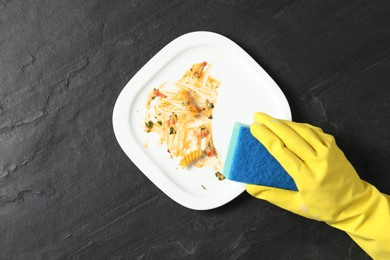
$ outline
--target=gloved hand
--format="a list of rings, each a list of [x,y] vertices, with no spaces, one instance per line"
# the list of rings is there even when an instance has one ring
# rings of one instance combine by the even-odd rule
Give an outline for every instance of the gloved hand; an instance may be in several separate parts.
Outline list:
[[[255,197],[265,200],[287,210],[305,217],[325,222],[334,227],[347,232],[351,238],[365,250],[373,259],[390,259],[390,196],[380,193],[375,187],[360,179],[354,168],[346,158],[344,154],[337,146],[334,137],[323,132],[320,128],[310,125],[275,119],[263,113],[256,113],[254,117],[256,123],[251,125],[251,134],[258,139],[293,178],[299,191],[291,191],[269,187],[253,185],[247,185],[247,191]]]

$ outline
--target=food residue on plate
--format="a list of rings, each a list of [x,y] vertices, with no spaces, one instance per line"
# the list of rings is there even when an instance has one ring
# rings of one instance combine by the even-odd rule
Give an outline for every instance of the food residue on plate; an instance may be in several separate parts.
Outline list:
[[[225,176],[221,173],[219,171],[215,173],[215,176],[220,180],[224,180],[225,178]]]
[[[217,98],[217,91],[220,85],[220,81],[214,78],[210,74],[211,65],[206,62],[201,62],[193,65],[178,81],[164,83],[150,92],[146,103],[147,111],[144,128],[146,132],[159,134],[161,143],[166,145],[167,152],[169,153],[171,158],[176,157],[180,158],[179,164],[183,169],[192,165],[198,167],[202,167],[206,166],[211,167],[217,172],[222,168],[222,163],[214,146],[212,132],[212,128],[213,110],[216,104]]]

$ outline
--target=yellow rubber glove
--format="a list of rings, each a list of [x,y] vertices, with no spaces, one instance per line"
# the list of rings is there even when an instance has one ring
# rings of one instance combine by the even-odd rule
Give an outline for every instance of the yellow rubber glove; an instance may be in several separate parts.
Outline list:
[[[267,149],[293,178],[299,191],[291,191],[269,187],[253,185],[247,185],[247,191],[256,198],[265,200],[287,210],[305,217],[325,222],[329,225],[344,231],[364,250],[374,259],[390,259],[390,196],[379,192],[375,187],[360,179],[354,168],[346,158],[344,154],[338,147],[333,136],[326,134],[319,128],[311,125],[276,119],[262,113],[256,113],[254,117],[256,123],[251,125],[251,132]]]

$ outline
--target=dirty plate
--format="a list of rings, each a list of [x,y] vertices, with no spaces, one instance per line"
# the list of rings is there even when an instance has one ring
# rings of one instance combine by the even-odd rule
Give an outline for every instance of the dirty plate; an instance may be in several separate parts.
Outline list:
[[[211,64],[210,74],[221,81],[221,85],[218,90],[218,96],[213,115],[213,130],[214,144],[222,159],[225,158],[234,122],[249,124],[253,122],[252,116],[258,110],[279,118],[291,119],[291,113],[287,100],[277,85],[263,69],[242,49],[236,44],[227,38],[218,34],[209,32],[194,32],[183,35],[171,42],[153,57],[126,85],[120,94],[116,102],[113,113],[113,128],[118,142],[125,153],[142,172],[159,188],[174,201],[188,208],[198,210],[205,210],[215,208],[223,205],[235,198],[245,190],[245,185],[227,180],[219,181],[211,168],[196,168],[182,169],[178,165],[179,159],[171,159],[164,146],[159,145],[159,135],[152,133],[147,134],[144,130],[147,96],[150,91],[165,82],[178,80],[193,64],[205,61]]]

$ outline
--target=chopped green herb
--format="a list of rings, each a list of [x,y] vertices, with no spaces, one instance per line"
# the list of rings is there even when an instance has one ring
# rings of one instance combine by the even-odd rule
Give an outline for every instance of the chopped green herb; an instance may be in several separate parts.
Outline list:
[[[209,119],[213,119],[213,116],[211,115],[207,118]]]
[[[205,186],[203,185],[200,186],[205,190],[207,190]]]
[[[170,135],[175,134],[176,134],[176,132],[174,128],[172,127],[170,127],[170,132],[169,133]]]
[[[162,122],[161,121],[157,121],[157,125],[158,123],[161,127],[162,126]]]
[[[214,108],[214,104],[212,103],[207,99],[206,100],[206,104],[207,108]]]
[[[145,123],[145,126],[150,129],[153,127],[153,122],[151,121],[149,121]]]

